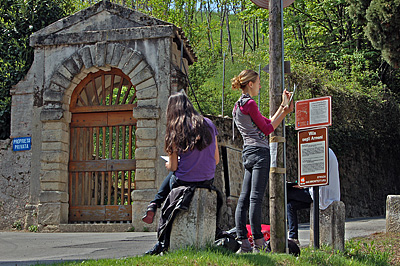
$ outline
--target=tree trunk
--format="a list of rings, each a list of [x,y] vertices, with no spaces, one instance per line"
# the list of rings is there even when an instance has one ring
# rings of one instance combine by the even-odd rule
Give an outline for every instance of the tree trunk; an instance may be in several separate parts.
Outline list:
[[[245,53],[246,45],[246,38],[247,40],[246,31],[246,21],[244,21],[244,25],[242,25],[242,36],[243,40],[242,55],[246,54]]]
[[[227,30],[228,42],[228,46],[231,56],[232,63],[234,63],[233,52],[232,44],[231,39],[230,29],[229,22],[229,12],[226,12],[226,22]]]
[[[224,49],[222,49],[223,45],[223,26],[225,18],[226,7],[223,6],[225,5],[222,5],[220,15],[221,13],[220,20],[220,51],[221,57],[223,52],[222,50]]]
[[[209,48],[213,50],[214,49],[212,33],[211,28],[211,11],[210,4],[211,3],[207,2],[207,24],[208,30],[207,32],[208,34]]]
[[[257,50],[256,49],[256,32],[255,23],[255,19],[253,19],[252,27],[253,35],[253,51]]]

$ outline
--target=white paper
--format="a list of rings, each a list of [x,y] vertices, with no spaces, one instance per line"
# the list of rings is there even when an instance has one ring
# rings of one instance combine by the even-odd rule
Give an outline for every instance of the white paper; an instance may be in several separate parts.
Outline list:
[[[310,124],[315,125],[315,124],[328,123],[329,121],[328,102],[328,100],[321,100],[323,101],[310,102]]]
[[[273,142],[271,143],[270,144],[270,159],[271,157],[270,167],[275,167],[276,169],[277,165],[277,154],[278,144],[277,142]]]
[[[167,162],[169,162],[169,156],[159,156]],[[180,160],[180,156],[178,156],[178,162]]]
[[[314,174],[325,173],[325,164],[326,166],[325,159],[325,141],[320,141],[322,142],[317,142],[301,144],[301,175],[309,175]]]
[[[167,162],[169,162],[169,156],[159,156]]]

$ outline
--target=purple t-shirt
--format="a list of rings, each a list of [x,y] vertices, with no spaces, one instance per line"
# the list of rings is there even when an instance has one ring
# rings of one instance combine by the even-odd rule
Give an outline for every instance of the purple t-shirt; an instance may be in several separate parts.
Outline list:
[[[175,176],[180,180],[187,182],[198,182],[213,179],[214,177],[216,166],[215,155],[216,145],[215,140],[215,136],[219,134],[215,126],[210,119],[204,117],[204,122],[210,127],[210,131],[212,136],[212,142],[207,147],[200,151],[196,147],[194,150],[179,154],[180,158],[177,169],[175,172]]]

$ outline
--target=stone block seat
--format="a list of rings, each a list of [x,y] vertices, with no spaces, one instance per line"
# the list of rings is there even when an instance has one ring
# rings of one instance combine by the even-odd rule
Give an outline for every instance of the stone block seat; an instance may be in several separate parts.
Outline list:
[[[172,225],[170,237],[170,244],[169,249],[170,251],[191,246],[201,248],[215,241],[217,213],[217,192],[204,188],[196,188],[189,209],[186,211],[180,211],[175,218]]]
[[[386,232],[400,233],[400,195],[389,195],[387,196],[386,205]]]
[[[340,201],[334,201],[324,210],[319,210],[319,235],[320,245],[328,245],[332,246],[334,250],[344,251],[345,233],[345,206],[344,202]],[[313,209],[313,203],[310,210],[310,246],[314,246],[314,231],[313,216],[314,218]]]

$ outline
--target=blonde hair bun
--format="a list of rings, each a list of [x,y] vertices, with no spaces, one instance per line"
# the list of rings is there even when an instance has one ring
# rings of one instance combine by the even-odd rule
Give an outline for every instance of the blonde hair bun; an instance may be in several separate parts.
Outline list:
[[[235,77],[231,79],[231,81],[232,89],[237,90],[235,89],[239,89],[241,88],[241,84],[240,80],[238,76],[235,76]]]
[[[243,90],[251,80],[251,82],[256,82],[256,81],[258,77],[258,73],[252,70],[243,70],[239,75],[234,77],[231,81],[232,85],[232,89],[239,89],[239,88]]]

